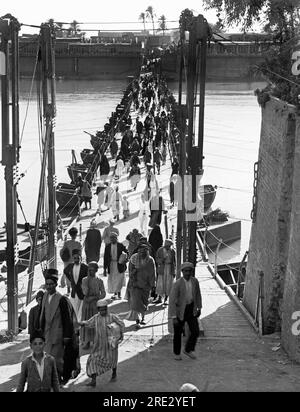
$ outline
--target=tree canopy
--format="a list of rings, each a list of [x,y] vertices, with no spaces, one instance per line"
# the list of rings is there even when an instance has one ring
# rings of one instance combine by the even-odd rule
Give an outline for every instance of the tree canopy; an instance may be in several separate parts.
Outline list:
[[[242,25],[243,30],[248,30],[253,27],[253,24],[258,22],[263,25],[263,31],[274,34],[274,37],[283,42],[288,40],[295,36],[297,28],[300,23],[299,0],[202,0],[208,9],[215,8],[217,11],[217,16],[219,20],[219,24],[224,27],[229,27],[233,25]]]
[[[153,36],[155,31],[154,26],[154,20],[155,14],[154,10],[152,6],[148,6],[145,12],[146,14],[146,16],[148,19],[149,17],[152,22],[153,32]]]
[[[143,11],[139,16],[139,20],[142,20],[144,28],[144,32],[146,30],[145,25],[146,19],[146,15]]]
[[[190,9],[186,8],[181,12],[179,20],[180,34],[182,39],[184,36],[184,32],[189,30],[193,16],[193,12]]]
[[[166,23],[166,19],[165,15],[161,15],[158,20],[159,25],[159,29],[163,31],[163,36],[165,32],[165,31],[167,28]]]
[[[300,21],[299,0],[203,0],[207,9],[213,8],[217,9],[218,23],[222,28],[240,24],[244,30],[251,29],[256,22],[261,23],[264,31],[272,36],[273,41],[265,55],[264,61],[253,69],[258,72],[262,73],[269,84],[266,90],[275,96],[299,107],[300,81],[299,76],[294,76],[291,71],[292,63],[291,56],[297,44],[297,36],[300,25]]]

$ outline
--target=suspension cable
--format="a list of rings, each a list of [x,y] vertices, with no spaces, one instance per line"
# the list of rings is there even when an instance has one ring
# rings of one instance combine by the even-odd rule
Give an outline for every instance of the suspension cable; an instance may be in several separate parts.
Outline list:
[[[38,42],[36,55],[34,67],[33,74],[31,82],[30,92],[29,95],[26,108],[25,116],[22,128],[20,140],[20,144],[21,146],[22,142],[25,126],[28,114],[29,106],[31,99],[33,88],[35,78],[36,74],[36,71],[38,63],[38,59],[40,44],[40,39]]]

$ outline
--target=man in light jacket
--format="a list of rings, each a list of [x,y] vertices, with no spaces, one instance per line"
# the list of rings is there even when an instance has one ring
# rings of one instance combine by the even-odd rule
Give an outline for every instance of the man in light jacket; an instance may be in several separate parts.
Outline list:
[[[191,333],[186,343],[184,353],[192,359],[197,359],[194,351],[199,333],[198,317],[201,315],[202,301],[201,294],[198,280],[193,276],[194,270],[194,265],[189,262],[184,262],[181,266],[183,277],[180,278],[173,284],[169,300],[169,318],[172,318],[174,330],[173,347],[174,356],[175,360],[181,360],[181,338],[184,328],[185,322],[187,322]]]

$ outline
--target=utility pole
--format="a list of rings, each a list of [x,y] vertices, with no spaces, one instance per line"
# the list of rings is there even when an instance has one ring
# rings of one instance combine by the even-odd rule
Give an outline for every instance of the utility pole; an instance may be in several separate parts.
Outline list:
[[[181,180],[181,186],[179,192],[181,195],[178,200],[177,221],[177,241],[176,248],[177,258],[176,256],[177,264],[177,270],[176,277],[180,279],[181,273],[180,267],[182,260],[186,258],[186,248],[185,225],[184,227],[185,219],[185,207],[184,200],[185,186],[185,182],[184,178],[186,171],[186,125],[187,113],[185,105],[178,105],[177,114],[178,124],[180,132],[180,149],[179,158],[180,168],[179,173]],[[183,250],[183,256],[181,255]]]
[[[186,215],[188,223],[187,235],[189,247],[188,260],[196,266],[196,254],[197,210],[196,206],[199,188],[199,184],[203,171],[203,145],[204,123],[205,89],[206,65],[206,47],[209,34],[209,26],[205,18],[201,15],[192,18],[189,34],[189,40],[187,62],[188,60],[187,93],[188,127],[188,139],[187,144],[188,166],[191,182],[191,203],[194,209],[188,210],[190,216]],[[196,109],[199,106],[198,121],[198,129],[197,144],[195,144],[195,131]],[[199,98],[199,103],[197,103],[198,87],[198,83],[200,83]]]
[[[16,19],[9,14],[4,16],[0,20],[0,27],[1,41],[0,45],[1,85],[2,118],[2,163],[5,167],[6,195],[6,227],[7,245],[6,249],[7,279],[8,330],[15,334],[18,333],[18,283],[16,267],[18,262],[17,223],[17,195],[16,191],[17,177],[17,164],[19,161],[19,66],[18,43],[18,33],[20,29],[20,25]],[[8,46],[11,41],[11,48]],[[11,80],[11,91],[10,88],[10,78]]]
[[[55,53],[54,44],[55,36],[50,25],[48,24],[43,24],[41,28],[42,54],[43,76],[42,80],[43,98],[43,107],[46,130],[49,130],[48,169],[48,197],[49,205],[48,228],[48,258],[49,262],[48,266],[55,269],[57,265],[56,256],[57,230],[56,205],[56,193],[55,188],[56,184],[55,171],[55,146],[54,131],[56,111],[56,99],[55,76]]]
[[[56,212],[55,171],[54,126],[54,119],[56,114],[55,95],[55,75],[54,52],[54,35],[49,24],[42,24],[40,34],[40,67],[43,101],[43,113],[45,132],[43,143],[43,153],[39,192],[38,200],[35,223],[35,234],[32,245],[28,272],[29,274],[26,304],[28,305],[31,301],[34,274],[34,270],[36,263],[37,242],[40,224],[41,212],[42,207],[45,196],[45,185],[46,167],[47,169],[48,207],[48,267],[56,268],[56,239],[57,225]]]

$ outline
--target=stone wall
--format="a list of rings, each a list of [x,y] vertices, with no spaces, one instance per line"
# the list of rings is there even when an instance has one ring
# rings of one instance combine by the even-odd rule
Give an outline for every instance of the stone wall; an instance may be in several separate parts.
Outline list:
[[[258,273],[263,270],[264,276],[264,292],[263,311],[264,329],[265,333],[271,333],[281,329],[282,300],[289,249],[290,223],[292,199],[292,189],[294,170],[295,132],[295,122],[293,118],[293,108],[272,97],[262,110],[262,116],[261,135],[259,153],[259,167],[257,187],[256,218],[252,226],[249,251],[244,299],[244,304],[251,314],[255,316],[258,292],[259,278]]]
[[[300,117],[296,115],[295,149],[294,164],[294,175],[292,191],[291,220],[291,227],[289,241],[289,250],[287,262],[287,267],[285,279],[282,309],[282,332],[281,334],[283,346],[293,360],[300,362],[300,324],[295,322],[300,319],[300,313],[293,318],[293,314],[300,311]]]
[[[252,55],[246,55],[236,56],[223,54],[221,55],[207,55],[206,81],[223,81],[250,80],[255,78],[250,72],[250,68],[254,65],[256,65],[263,61],[262,56]],[[177,81],[179,76],[179,72],[180,54],[167,54],[162,57],[162,69],[164,74],[168,80],[173,80]],[[262,78],[257,75],[254,80],[262,80]]]
[[[134,56],[92,56],[70,57],[56,56],[55,67],[56,77],[63,77],[67,79],[126,79],[126,76],[138,74],[140,67],[141,59],[139,55]],[[22,76],[31,77],[34,69],[35,57],[20,56],[20,75]]]

